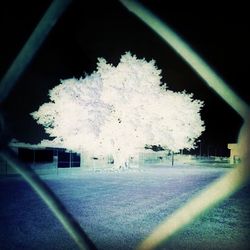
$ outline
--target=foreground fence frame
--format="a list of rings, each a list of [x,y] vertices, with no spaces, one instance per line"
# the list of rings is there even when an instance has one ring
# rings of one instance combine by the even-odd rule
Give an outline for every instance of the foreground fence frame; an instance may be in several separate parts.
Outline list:
[[[69,234],[79,247],[81,249],[97,249],[77,221],[67,211],[62,203],[51,190],[29,166],[19,161],[15,153],[7,146],[9,142],[6,133],[3,119],[0,113],[0,157],[4,160],[14,169],[30,184],[33,189],[47,205]],[[68,7],[72,0],[54,0],[49,7],[42,18],[25,44],[0,82],[0,103],[2,103],[8,96],[15,84],[26,68],[31,62],[35,54],[38,50],[49,33],[60,17]]]
[[[243,118],[244,123],[239,136],[239,143],[242,162],[238,167],[216,181],[189,202],[180,208],[162,222],[138,247],[139,250],[153,249],[161,245],[177,232],[183,228],[204,212],[211,208],[228,197],[232,194],[237,191],[249,181],[250,175],[250,135],[249,106],[238,96],[230,88],[200,56],[192,50],[190,46],[181,39],[169,26],[164,23],[151,12],[136,1],[120,0],[125,7],[147,25],[165,41],[178,55],[182,57],[207,84],[211,88],[230,106]]]
[[[239,141],[242,163],[235,169],[215,182],[209,187],[181,208],[176,211],[168,218],[159,225],[138,247],[138,249],[154,249],[163,243],[202,213],[211,208],[238,190],[249,181],[250,175],[250,131],[249,108],[247,104],[231,90],[223,80],[174,32],[165,24],[149,11],[137,2],[126,0],[119,0],[125,7],[132,12],[153,30],[177,52],[211,88],[235,110],[245,120],[239,136]],[[0,113],[0,135],[1,139],[0,152],[0,156],[22,175],[22,176],[32,187],[43,200],[55,215],[78,245],[80,249],[95,249],[94,245],[80,226],[68,212],[60,201],[41,179],[27,166],[20,162],[12,151],[7,146],[8,141],[4,132],[4,122]],[[51,5],[25,45],[1,81],[0,86],[0,102],[4,101],[20,76],[26,67],[31,61],[36,52],[59,17],[68,7],[70,0],[54,0]]]

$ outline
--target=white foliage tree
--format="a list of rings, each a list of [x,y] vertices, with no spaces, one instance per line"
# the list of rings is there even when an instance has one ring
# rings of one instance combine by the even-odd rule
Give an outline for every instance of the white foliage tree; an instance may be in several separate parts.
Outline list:
[[[49,95],[51,102],[43,104],[38,111],[31,113],[36,121],[44,127],[46,132],[54,139],[54,143],[70,149],[94,155],[113,155],[116,167],[123,165],[129,157],[134,155],[146,145],[160,145],[176,153],[181,149],[191,149],[195,147],[195,141],[205,129],[199,113],[204,102],[193,99],[193,95],[185,92],[175,92],[165,89],[166,84],[161,83],[161,70],[157,69],[154,59],[148,62],[144,59],[138,59],[127,51],[121,58],[119,63],[116,67],[106,62],[104,58],[99,58],[96,71],[90,75],[86,75],[85,78],[61,80],[61,84],[50,90]]]

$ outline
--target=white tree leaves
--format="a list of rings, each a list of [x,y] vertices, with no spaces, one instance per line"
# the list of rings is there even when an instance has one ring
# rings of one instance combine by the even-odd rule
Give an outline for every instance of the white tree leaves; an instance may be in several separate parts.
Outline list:
[[[58,137],[66,148],[80,151],[84,150],[94,154],[112,154],[124,159],[136,153],[147,144],[161,145],[171,150],[176,151],[184,148],[189,149],[193,148],[195,141],[205,129],[200,116],[200,110],[203,105],[201,101],[193,99],[192,95],[185,92],[178,93],[162,88],[161,75],[161,70],[157,69],[154,59],[148,62],[144,59],[138,59],[128,51],[120,58],[120,63],[116,66],[107,63],[105,59],[99,57],[96,71],[84,78],[62,80],[60,84],[48,92],[51,102],[43,104],[38,111],[31,114],[39,124],[43,125],[46,132],[58,142]]]

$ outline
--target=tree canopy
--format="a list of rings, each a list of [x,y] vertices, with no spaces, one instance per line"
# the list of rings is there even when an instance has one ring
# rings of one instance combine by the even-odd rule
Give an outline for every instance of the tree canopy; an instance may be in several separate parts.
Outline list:
[[[192,149],[195,145],[195,141],[205,129],[200,116],[200,111],[203,105],[202,101],[193,99],[193,95],[185,92],[174,92],[166,88],[166,84],[161,81],[161,71],[156,66],[154,60],[138,59],[128,51],[122,56],[117,66],[107,63],[105,59],[99,57],[96,70],[91,74],[79,79],[74,78],[62,80],[60,84],[49,91],[50,102],[42,104],[39,109],[31,114],[38,124],[44,125],[45,130],[53,139],[54,143],[62,145],[67,148],[78,151],[85,151],[91,154],[108,155],[112,154],[117,161],[124,160],[130,156],[134,155],[146,145],[160,145],[167,149],[176,152],[182,149]]]

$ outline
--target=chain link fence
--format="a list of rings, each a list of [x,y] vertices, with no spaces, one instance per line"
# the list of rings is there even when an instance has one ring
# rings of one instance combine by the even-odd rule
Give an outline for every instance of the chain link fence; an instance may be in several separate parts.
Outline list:
[[[217,74],[174,32],[168,26],[162,22],[151,12],[137,2],[122,0],[120,2],[154,31],[184,59],[202,79],[244,119],[244,124],[240,132],[239,141],[241,155],[240,156],[242,160],[238,167],[232,170],[227,174],[204,190],[185,205],[173,213],[170,217],[165,219],[138,247],[138,249],[155,249],[186,225],[192,221],[203,212],[211,208],[238,190],[249,181],[250,173],[249,169],[250,165],[250,132],[249,107],[241,98],[237,96]],[[64,206],[56,196],[31,168],[20,161],[12,150],[8,146],[8,137],[4,130],[4,121],[0,113],[0,133],[1,141],[0,146],[1,166],[0,171],[7,171],[8,164],[26,180],[47,205],[62,224],[69,234],[78,245],[80,249],[96,249],[96,247],[75,219],[68,212]],[[0,86],[0,102],[4,101],[20,76],[27,66],[54,25],[70,4],[71,0],[54,0],[17,57],[1,81]]]

